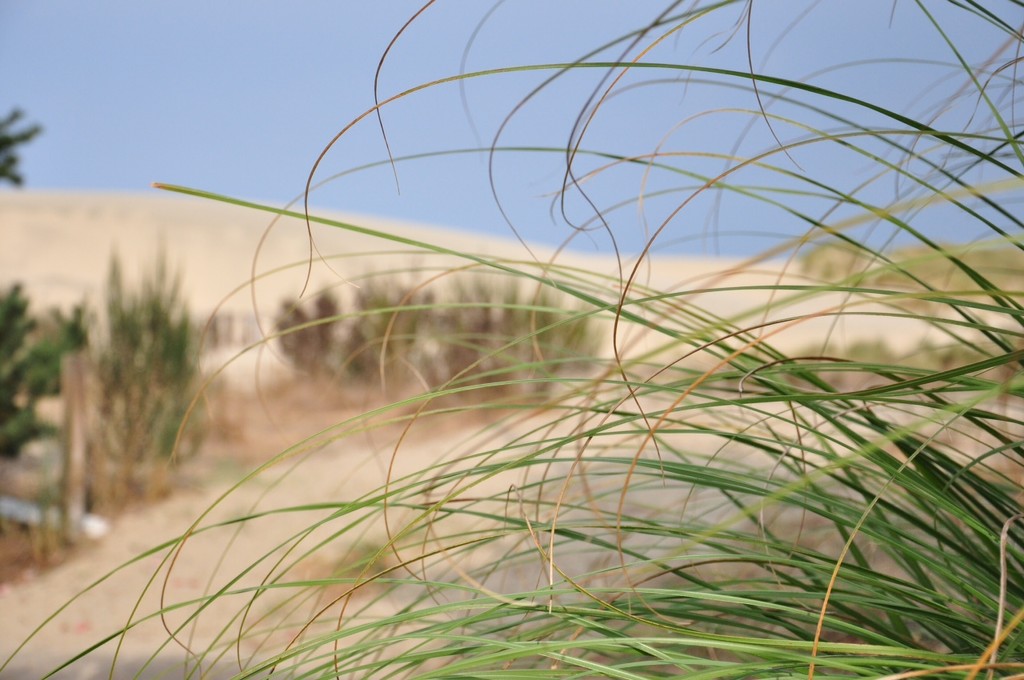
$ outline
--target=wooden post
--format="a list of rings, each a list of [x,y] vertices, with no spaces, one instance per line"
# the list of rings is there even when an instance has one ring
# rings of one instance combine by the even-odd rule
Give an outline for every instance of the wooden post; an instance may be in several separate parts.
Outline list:
[[[64,407],[64,463],[62,473],[61,502],[61,519],[64,538],[73,543],[78,536],[86,508],[86,478],[85,474],[87,429],[86,370],[86,359],[83,351],[65,355],[62,360],[61,385]]]

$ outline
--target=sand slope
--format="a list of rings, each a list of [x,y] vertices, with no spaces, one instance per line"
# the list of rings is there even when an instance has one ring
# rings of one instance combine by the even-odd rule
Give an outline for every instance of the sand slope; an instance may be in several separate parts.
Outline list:
[[[144,194],[74,193],[18,191],[0,192],[0,287],[22,281],[37,311],[51,305],[66,307],[85,299],[99,307],[112,254],[118,254],[129,282],[151,268],[162,250],[174,270],[182,274],[182,290],[196,319],[207,320],[214,311],[234,317],[240,342],[247,344],[258,336],[257,317],[265,331],[281,301],[297,297],[305,284],[310,255],[306,224],[298,219],[280,219],[268,233],[273,217],[270,213],[156,191]],[[850,323],[831,330],[832,318],[812,319],[817,314],[829,315],[850,300],[835,294],[786,303],[787,294],[736,288],[783,283],[809,283],[783,262],[654,254],[643,260],[635,284],[651,283],[657,291],[685,293],[684,302],[717,316],[748,324],[797,316],[807,317],[792,331],[775,336],[775,341],[792,348],[826,332],[849,341],[880,336],[879,328]],[[620,272],[629,275],[636,260],[627,258],[621,264],[608,255],[559,253],[543,247],[526,248],[515,240],[363,216],[326,212],[325,217],[469,253],[483,254],[502,260],[534,262],[533,271],[553,258],[561,265],[578,268],[588,276],[604,278],[608,300],[616,300],[621,289]],[[345,286],[345,281],[371,271],[425,269],[420,281],[436,271],[470,264],[469,260],[437,255],[426,250],[324,225],[314,225],[313,234],[318,253],[313,259],[309,292],[328,286]],[[906,324],[889,339],[912,345],[921,335]]]
[[[248,294],[229,297],[235,288],[249,281],[260,240],[273,220],[272,214],[211,201],[153,191],[145,194],[0,192],[0,283],[23,281],[39,305],[70,305],[84,298],[95,299],[102,293],[111,254],[120,256],[127,278],[136,277],[153,264],[162,248],[173,268],[182,273],[184,293],[197,315],[209,314],[223,300],[229,309],[244,311],[252,307]],[[292,271],[257,284],[257,301],[276,304],[281,297],[298,295],[303,286],[309,254],[306,225],[299,219],[280,219],[271,231],[256,262],[257,273],[292,264]],[[434,228],[332,212],[331,217],[407,237],[431,240],[472,250],[508,254],[513,250],[509,242]],[[320,252],[326,255],[357,253],[399,248],[368,236],[315,225],[313,234]],[[348,267],[339,265],[335,274],[319,262],[314,269],[314,286],[339,279]]]

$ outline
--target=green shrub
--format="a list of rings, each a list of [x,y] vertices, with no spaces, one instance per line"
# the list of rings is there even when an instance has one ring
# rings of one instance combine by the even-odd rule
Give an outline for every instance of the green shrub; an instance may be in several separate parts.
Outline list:
[[[35,407],[39,397],[58,394],[60,387],[61,359],[66,354],[84,347],[87,343],[84,307],[78,305],[69,318],[57,310],[52,310],[46,317],[38,318],[29,315],[29,300],[16,284],[0,300],[0,456],[9,457],[17,456],[23,445],[40,436],[53,433],[52,425],[40,421],[36,415]]]
[[[188,456],[198,447],[203,431],[201,423],[194,417],[185,422],[189,406],[199,386],[198,333],[180,296],[179,280],[168,272],[165,258],[161,257],[135,292],[126,288],[119,259],[112,259],[107,284],[105,314],[94,352],[95,374],[95,399],[97,430],[93,438],[93,501],[101,508],[118,508],[135,496],[149,497],[165,492],[171,455]],[[178,438],[182,426],[184,437]]]

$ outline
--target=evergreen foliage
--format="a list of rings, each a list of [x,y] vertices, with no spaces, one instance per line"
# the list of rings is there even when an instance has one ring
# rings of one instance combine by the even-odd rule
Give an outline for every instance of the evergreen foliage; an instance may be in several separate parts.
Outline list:
[[[35,407],[37,402],[42,396],[58,394],[60,387],[61,359],[67,353],[85,347],[87,340],[84,307],[76,307],[69,318],[55,309],[44,319],[33,318],[29,312],[30,303],[20,285],[14,285],[0,299],[0,457],[16,457],[26,442],[54,431],[53,427],[37,418]]]
[[[16,152],[18,147],[31,140],[41,132],[42,128],[38,124],[19,129],[15,129],[16,124],[22,119],[23,113],[18,109],[14,109],[5,117],[0,120],[0,183],[5,181],[17,186],[22,186],[24,179],[19,170],[19,157]]]

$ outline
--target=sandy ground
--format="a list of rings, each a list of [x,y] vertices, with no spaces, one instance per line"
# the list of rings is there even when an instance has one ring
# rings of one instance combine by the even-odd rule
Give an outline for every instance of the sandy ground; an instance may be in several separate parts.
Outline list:
[[[184,483],[172,496],[114,519],[110,536],[80,545],[64,564],[0,586],[0,666],[15,652],[0,677],[27,680],[45,676],[67,679],[182,677],[183,670],[196,671],[196,658],[185,651],[185,646],[202,654],[225,632],[229,640],[242,628],[238,616],[249,600],[244,591],[283,571],[277,560],[285,554],[283,550],[317,522],[329,518],[332,508],[280,512],[293,506],[352,502],[391,479],[417,476],[424,469],[445,460],[449,472],[463,465],[460,455],[496,445],[483,420],[464,415],[454,419],[435,419],[413,429],[414,434],[395,448],[402,428],[391,426],[330,441],[329,436],[319,438],[246,483],[235,486],[246,474],[305,438],[360,412],[349,400],[330,392],[292,386],[275,395],[268,389],[272,410],[265,413],[255,398],[235,398],[233,427],[245,430],[242,437],[214,438],[202,459],[185,466]],[[265,613],[276,630],[265,639],[257,636],[229,649],[225,658],[198,666],[201,677],[226,678],[240,671],[236,653],[244,660],[268,643],[282,650],[303,619],[323,605],[323,600],[309,601],[283,623],[274,617],[275,592],[270,592],[253,611],[252,618]],[[385,544],[387,528],[378,518],[344,539],[335,539],[287,570],[288,578],[326,578],[367,549]],[[244,592],[206,608],[195,625],[188,625],[189,615],[198,610],[194,603],[169,612],[163,621],[151,615],[165,604],[189,603],[227,586]],[[405,604],[399,591],[367,604],[357,599],[353,607],[361,619],[392,613]],[[512,470],[473,488],[473,494],[501,498],[514,484],[524,485],[523,472]],[[351,516],[322,526],[297,544],[308,549],[350,520]],[[539,567],[531,572],[502,577],[502,585],[516,590],[542,577]],[[193,525],[213,528],[192,536],[177,555],[173,548],[153,549],[188,532]],[[501,555],[489,555],[486,548],[474,551],[477,566],[460,559],[460,570],[497,562]],[[510,437],[545,422],[525,417],[497,436]],[[265,511],[271,514],[238,525],[218,523]],[[391,510],[392,527],[402,527],[410,511]],[[87,649],[89,654],[66,668],[60,666]],[[168,643],[168,628],[176,631],[179,643]],[[122,639],[117,633],[131,621],[133,627]],[[444,494],[444,484],[430,493]]]
[[[275,512],[293,506],[351,502],[384,484],[389,472],[397,480],[444,460],[452,471],[461,465],[462,452],[479,451],[546,422],[528,417],[514,420],[499,433],[484,429],[487,421],[431,420],[395,449],[399,428],[389,427],[305,448],[241,486],[234,486],[246,473],[306,437],[357,412],[344,399],[332,400],[330,394],[293,388],[274,398],[274,410],[267,415],[254,400],[238,399],[235,425],[245,429],[245,436],[211,442],[207,459],[186,467],[186,485],[168,498],[115,519],[111,535],[80,547],[70,559],[55,568],[0,587],[0,665],[17,649],[16,657],[0,672],[0,679],[36,679],[44,676],[70,680],[175,677],[199,669],[193,677],[228,678],[240,670],[235,654],[244,661],[266,644],[282,650],[302,622],[322,605],[324,600],[308,601],[289,617],[275,619],[275,591],[264,596],[249,617],[265,614],[276,630],[265,638],[257,635],[237,646],[227,644],[225,657],[198,663],[184,647],[203,653],[225,634],[230,641],[243,626],[238,616],[250,599],[245,590],[282,571],[275,546],[290,545],[312,525],[329,517],[330,509]],[[335,539],[290,569],[288,578],[324,578],[369,547],[382,545],[388,535],[383,523],[375,519],[347,538]],[[399,591],[368,602],[372,589],[351,607],[361,620],[392,613],[407,603]],[[502,499],[511,487],[527,488],[523,471],[513,469],[473,488],[473,495]],[[539,561],[531,570],[495,574],[501,587],[511,592],[537,585],[546,573]],[[480,546],[470,558],[460,557],[458,573],[500,563],[499,547]],[[676,507],[679,501],[677,489],[655,487],[637,496],[653,507]],[[228,585],[243,595],[227,597],[204,610],[194,626],[188,623],[199,599]],[[186,532],[195,522],[212,530],[192,536],[176,556],[173,549],[151,549]],[[559,567],[580,574],[595,568],[583,556],[560,555]],[[616,491],[605,500],[615,505],[621,480],[596,475],[586,490],[593,494],[603,482]],[[308,549],[342,525],[328,522],[298,544]],[[272,513],[237,525],[217,526],[220,521],[262,512]],[[150,616],[162,604],[186,603],[161,620]],[[392,510],[392,527],[402,526],[407,512]],[[562,464],[552,469],[541,465],[532,473],[558,476]],[[89,654],[66,668],[60,666],[87,649]],[[131,621],[133,627],[122,639],[117,633]],[[176,631],[178,642],[168,643],[168,629]],[[441,483],[431,495],[448,491]]]
[[[276,423],[250,401],[247,412],[235,415],[244,433],[232,453],[211,451],[202,478],[169,499],[118,518],[109,537],[81,549],[66,563],[26,580],[0,585],[0,664],[63,603],[72,602],[25,645],[0,675],[0,679],[32,679],[127,623],[137,602],[141,613],[157,608],[162,587],[169,602],[200,596],[225,575],[239,573],[263,547],[285,539],[310,522],[309,513],[297,513],[291,520],[248,526],[232,538],[223,530],[190,541],[169,573],[161,552],[141,559],[122,571],[117,568],[153,546],[182,533],[209,508],[205,523],[243,513],[254,507],[276,507],[298,497],[308,502],[353,498],[382,483],[390,449],[386,438],[361,437],[335,442],[313,453],[295,473],[284,475],[285,464],[218,501],[245,470],[338,418],[341,412],[322,403]],[[183,292],[197,316],[210,316],[218,306],[252,328],[258,318],[271,314],[282,298],[296,295],[304,283],[308,253],[305,225],[293,219],[276,225],[255,262],[257,272],[285,269],[261,279],[249,289],[256,247],[269,222],[268,214],[174,197],[0,192],[0,286],[22,281],[36,309],[100,300],[111,252],[120,254],[129,277],[137,276],[163,247],[173,265],[183,271]],[[828,312],[844,302],[837,296],[762,310],[769,298],[759,290],[700,292],[709,287],[742,287],[785,280],[779,262],[746,264],[733,260],[658,257],[641,277],[661,289],[690,291],[690,301],[723,316],[742,315],[744,309],[762,309],[746,318],[752,323],[768,318],[825,315],[788,326],[775,340],[792,347],[804,346],[832,328]],[[321,253],[345,256],[313,267],[313,288],[337,283],[341,273],[378,268],[457,262],[401,247],[399,254],[381,255],[393,247],[363,235],[317,226],[315,234]],[[442,229],[338,215],[392,233],[510,259],[529,259],[520,245],[512,241],[461,234]],[[159,620],[148,620],[132,630],[120,651],[114,677],[155,677],[158,664],[180,662],[181,648],[169,648],[156,665],[142,670],[151,652],[168,637]],[[117,640],[54,677],[79,679],[109,676]],[[449,437],[460,436],[458,428],[406,443],[402,463],[411,467],[435,459]],[[558,261],[614,277],[618,267],[609,257],[564,255]],[[878,338],[879,328],[853,322],[831,329],[850,340]],[[888,324],[886,337],[910,347],[921,340],[919,329]],[[203,618],[208,629],[183,632],[201,639],[226,622],[213,615]],[[241,363],[235,369],[242,378],[253,376],[253,365]],[[640,349],[643,341],[633,337],[631,347]],[[539,258],[551,253],[537,248]]]
[[[383,483],[391,449],[384,434],[336,443],[298,455],[232,493],[232,486],[245,474],[302,439],[343,419],[351,410],[314,391],[295,391],[275,400],[272,413],[265,413],[255,399],[241,400],[244,413],[235,411],[233,426],[246,429],[246,435],[212,439],[202,459],[185,466],[184,484],[171,497],[116,518],[109,536],[79,546],[65,563],[0,587],[0,665],[33,630],[48,622],[1,673],[0,678],[39,678],[75,654],[88,648],[128,622],[137,603],[140,615],[157,610],[162,596],[170,603],[197,598],[245,568],[258,554],[296,534],[323,512],[292,513],[236,532],[222,529],[195,538],[187,544],[172,568],[165,561],[171,553],[163,549],[132,563],[141,554],[186,532],[204,513],[203,526],[261,509],[284,507],[300,502],[334,502],[354,498]],[[151,619],[132,629],[118,653],[116,641],[108,644],[54,677],[87,679],[105,677],[115,668],[114,677],[156,677],[158,667],[179,667],[186,654],[174,645],[149,659],[168,637],[160,621]],[[208,612],[198,630],[187,630],[182,637],[198,644],[211,640],[212,630],[228,624],[232,613]],[[327,576],[331,565],[345,555],[328,553],[317,557],[325,572],[306,576]],[[410,451],[412,462],[429,451]],[[181,623],[173,615],[166,621],[171,628]],[[51,621],[46,620],[66,603],[71,603]],[[382,540],[378,526],[373,540]],[[225,677],[219,671],[209,677]],[[256,571],[266,571],[266,562]]]

